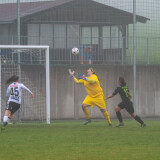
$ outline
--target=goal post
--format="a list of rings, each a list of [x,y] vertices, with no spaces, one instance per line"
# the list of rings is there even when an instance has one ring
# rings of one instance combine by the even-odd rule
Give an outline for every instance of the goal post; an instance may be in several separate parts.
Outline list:
[[[0,122],[2,121],[2,117],[4,113],[5,106],[6,100],[7,100],[5,96],[6,92],[5,92],[8,86],[6,86],[5,81],[10,77],[15,74],[19,74],[18,68],[19,64],[22,68],[20,71],[20,78],[21,76],[20,82],[27,86],[35,95],[34,99],[32,100],[29,99],[28,92],[24,95],[22,93],[22,98],[24,97],[24,100],[22,100],[23,104],[21,104],[22,111],[21,114],[21,118],[22,122],[31,121],[42,121],[48,123],[46,124],[50,124],[50,78],[49,55],[49,46],[41,46],[21,45],[0,45],[0,80]]]

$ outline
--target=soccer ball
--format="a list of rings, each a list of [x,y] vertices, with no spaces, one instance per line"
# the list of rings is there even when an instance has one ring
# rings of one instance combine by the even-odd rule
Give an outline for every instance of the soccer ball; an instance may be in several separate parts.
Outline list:
[[[75,55],[79,54],[79,49],[75,47],[73,48],[72,49],[72,54]]]

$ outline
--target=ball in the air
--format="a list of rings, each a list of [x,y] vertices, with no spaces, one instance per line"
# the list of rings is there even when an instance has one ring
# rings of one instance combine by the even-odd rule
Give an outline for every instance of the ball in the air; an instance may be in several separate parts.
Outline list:
[[[72,54],[75,55],[79,54],[79,49],[75,47],[73,48],[72,49]]]

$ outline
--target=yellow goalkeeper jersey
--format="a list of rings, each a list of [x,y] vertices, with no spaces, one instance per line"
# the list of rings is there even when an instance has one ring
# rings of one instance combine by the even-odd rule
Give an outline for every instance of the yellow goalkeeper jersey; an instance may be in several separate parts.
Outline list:
[[[94,74],[93,73],[90,77],[86,77],[87,79],[87,81],[82,79],[78,80],[76,80],[78,79],[74,77],[73,80],[76,82],[74,83],[80,84],[84,84],[85,89],[88,95],[92,97],[95,97],[102,94],[103,96],[103,91],[100,85],[100,83],[96,75]]]

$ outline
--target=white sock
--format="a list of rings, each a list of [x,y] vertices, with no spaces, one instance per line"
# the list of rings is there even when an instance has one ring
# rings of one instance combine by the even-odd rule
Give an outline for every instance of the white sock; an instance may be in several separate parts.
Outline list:
[[[3,119],[4,124],[6,121],[8,124],[9,119],[8,116],[4,116]]]

